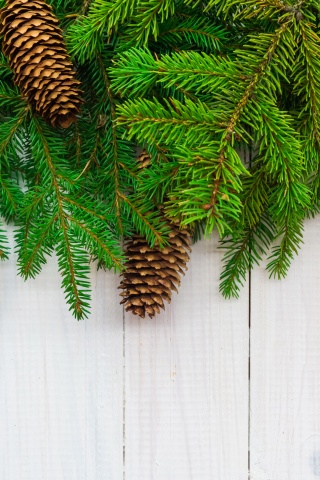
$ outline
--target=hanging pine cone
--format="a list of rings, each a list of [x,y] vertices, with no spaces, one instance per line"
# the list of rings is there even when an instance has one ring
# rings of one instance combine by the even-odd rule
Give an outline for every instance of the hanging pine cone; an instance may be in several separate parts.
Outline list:
[[[155,314],[160,312],[160,308],[164,309],[164,301],[170,303],[173,290],[177,292],[177,288],[180,284],[180,277],[187,268],[186,264],[189,259],[188,251],[190,251],[190,237],[187,230],[180,230],[178,225],[171,224],[171,232],[169,236],[169,245],[162,249],[158,247],[150,247],[144,237],[136,235],[126,243],[126,254],[128,259],[125,272],[122,274],[123,278],[119,288],[125,290],[120,295],[124,297],[120,304],[125,304],[125,309],[145,319],[146,313],[151,319]]]
[[[76,80],[70,59],[67,53],[61,30],[58,25],[58,21],[52,12],[52,7],[41,0],[8,0],[5,7],[0,11],[1,35],[3,35],[3,53],[8,57],[10,66],[14,73],[14,80],[35,110],[55,127],[59,125],[66,129],[75,119],[82,101],[80,97],[81,92],[78,87],[80,82]]]

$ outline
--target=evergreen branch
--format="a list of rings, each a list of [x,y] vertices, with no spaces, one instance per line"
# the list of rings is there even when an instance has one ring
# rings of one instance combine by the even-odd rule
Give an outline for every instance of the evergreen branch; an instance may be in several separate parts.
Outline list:
[[[26,107],[17,112],[15,117],[12,118],[4,123],[0,132],[0,160],[2,161],[7,149],[11,144],[17,134],[22,127],[27,117],[28,112],[30,108]]]
[[[0,260],[3,261],[7,259],[8,259],[10,250],[8,241],[4,231],[2,228],[2,224],[0,230]]]
[[[94,54],[98,51],[99,53],[103,48],[102,35],[100,32],[102,24],[98,21],[95,28],[93,28],[92,23],[87,16],[82,16],[77,18],[75,22],[70,25],[68,29],[66,38],[68,47],[70,54],[78,60],[82,64],[91,59]]]
[[[76,207],[81,210],[82,214],[83,214],[87,217],[95,217],[105,222],[110,221],[110,216],[108,216],[108,217],[104,214],[99,213],[96,208],[96,205],[92,206],[93,201],[92,198],[91,198],[86,195],[82,195],[80,204],[79,201],[75,201],[72,197],[65,195],[63,195],[63,200],[65,203],[69,203],[71,206]]]
[[[53,243],[50,240],[50,236],[53,236],[53,223],[57,220],[56,215],[49,215],[45,200],[47,193],[46,189],[37,186],[29,189],[19,206],[19,215],[21,219],[25,219],[25,224],[20,225],[19,229],[15,232],[15,237],[18,253],[18,260],[19,274],[25,278],[34,278],[41,271],[42,267],[46,262],[45,253],[50,255]]]
[[[301,228],[301,221],[310,205],[310,192],[307,186],[302,183],[303,164],[302,159],[301,144],[295,136],[295,132],[291,126],[289,116],[279,110],[263,95],[259,103],[264,122],[259,130],[260,140],[260,152],[266,173],[277,182],[269,190],[269,211],[280,232],[284,235],[280,245],[273,255],[268,267],[273,275],[281,276],[286,273],[289,264],[302,237]]]
[[[63,217],[62,223],[62,228],[57,231],[57,243],[55,249],[57,254],[58,260],[59,271],[63,279],[62,284],[65,292],[66,302],[70,305],[70,309],[78,320],[82,319],[87,317],[89,312],[90,290],[89,276],[90,272],[89,263],[89,259],[85,252],[81,243],[75,240],[74,236],[68,227],[67,219]]]
[[[177,100],[172,99],[170,103],[166,100],[164,100],[165,107],[156,99],[152,101],[145,99],[138,99],[135,101],[128,101],[123,105],[119,106],[117,122],[118,125],[126,125],[129,127],[128,134],[129,138],[135,137],[141,144],[145,141],[161,144],[197,143],[207,139],[208,135],[215,133],[220,126],[220,118],[204,104],[199,101],[195,103],[186,98],[184,105]]]
[[[124,228],[122,224],[121,217],[121,209],[120,200],[122,197],[120,191],[119,166],[119,159],[118,140],[116,126],[116,106],[113,95],[111,89],[111,83],[110,81],[103,63],[101,57],[99,57],[99,62],[105,86],[106,86],[106,91],[110,106],[111,120],[111,129],[113,152],[113,168],[114,190],[115,199],[114,202],[116,214],[118,228],[121,235],[124,233]]]
[[[273,252],[269,258],[268,257],[269,262],[266,269],[270,272],[270,277],[274,277],[279,279],[286,276],[292,260],[294,259],[294,255],[297,255],[300,243],[303,243],[303,226],[301,217],[297,219],[285,218],[284,224],[277,237],[280,237],[280,244],[273,248]]]
[[[157,205],[164,203],[166,197],[172,193],[174,186],[177,186],[179,176],[180,178],[179,171],[180,166],[178,160],[174,158],[170,158],[169,161],[166,159],[155,162],[148,168],[144,168],[139,176],[138,193],[143,196],[147,196],[154,200]]]
[[[250,176],[245,176],[243,179],[243,186],[242,199],[243,207],[242,214],[243,220],[247,223],[250,228],[254,227],[259,221],[268,204],[269,194],[269,186],[267,182],[267,176],[263,166],[252,172]]]
[[[190,45],[195,45],[203,50],[216,52],[221,50],[222,44],[226,41],[227,35],[227,31],[220,26],[213,25],[211,20],[203,17],[196,18],[194,15],[189,17],[177,16],[170,18],[161,25],[160,31],[158,37],[158,41],[162,44],[168,47],[174,44],[182,44],[184,42]]]
[[[234,137],[236,134],[243,138],[244,131],[238,125],[244,113],[247,113],[255,91],[258,89],[264,76],[269,70],[269,65],[285,32],[286,32],[289,26],[289,21],[285,21],[274,34],[267,38],[271,41],[263,53],[262,58],[254,70],[254,73],[250,76],[244,89],[241,93],[240,97],[228,120],[227,125],[222,134],[220,144],[217,153],[220,164],[223,165],[228,159],[228,155],[233,157],[235,166],[239,169],[240,159],[237,161],[234,149],[229,145],[234,143]],[[213,174],[213,183],[212,194],[210,204],[214,207],[209,210],[213,216],[217,215],[215,207],[220,190],[222,179],[218,176],[219,170]]]
[[[145,198],[137,199],[133,200],[122,194],[120,194],[121,198],[129,208],[132,215],[132,219],[135,228],[141,235],[145,236],[148,243],[152,246],[156,245],[162,247],[167,244],[166,236],[170,233],[170,229],[165,221],[160,216],[159,212],[154,210],[154,205],[150,202],[146,202]]]
[[[74,216],[67,215],[66,217],[69,221],[72,228],[77,227],[76,232],[80,242],[82,245],[86,245],[86,249],[90,252],[109,269],[113,268],[117,271],[121,271],[123,269],[124,257],[115,239],[113,238],[105,227],[105,224],[101,224],[99,229],[97,225],[89,227],[85,223],[80,221]],[[105,229],[105,238],[103,239],[100,233],[101,227]]]
[[[121,138],[124,132],[116,122],[116,102],[111,87],[103,57],[97,56],[97,61],[99,75],[94,78],[93,86],[99,95],[99,105],[98,109],[99,115],[107,116],[106,120],[98,131],[98,137],[99,175],[100,179],[95,185],[97,195],[105,199],[110,207],[110,211],[115,218],[116,230],[119,236],[126,236],[131,235],[133,226],[139,230],[144,232],[151,244],[156,242],[163,243],[166,235],[165,225],[157,221],[155,214],[151,212],[153,206],[146,197],[143,202],[130,201],[130,192],[136,188],[138,183],[137,166],[133,144]],[[91,180],[95,181],[94,175]]]
[[[24,105],[25,107],[25,102],[22,97],[19,93],[17,89],[12,87],[6,83],[2,82],[0,82],[0,108],[1,110],[9,104],[11,109],[16,110],[20,107],[21,109]],[[1,63],[0,68],[1,69]],[[1,70],[0,73],[1,75]]]
[[[317,155],[314,155],[314,149],[319,150],[320,146],[320,82],[319,78],[320,72],[320,61],[319,56],[320,38],[313,29],[314,25],[305,20],[297,22],[297,26],[296,30],[297,36],[297,43],[299,46],[298,54],[295,62],[292,75],[294,84],[294,92],[298,97],[302,104],[298,120],[298,129],[304,139],[304,151],[306,155],[306,168],[310,172],[317,168]]]
[[[45,255],[50,255],[52,251],[53,247],[51,238],[54,232],[55,223],[57,219],[57,215],[52,215],[48,217],[34,215],[28,219],[26,226],[19,229],[15,236],[16,241],[19,248],[18,253],[18,258],[19,274],[25,278],[35,278],[36,275],[40,273],[43,265],[46,264],[46,259]],[[36,213],[40,213],[39,208]]]
[[[75,316],[79,319],[87,316],[88,310],[88,300],[90,296],[88,292],[89,283],[88,282],[89,269],[88,264],[88,259],[84,250],[71,235],[69,228],[69,224],[63,201],[63,191],[59,181],[59,177],[53,156],[57,147],[56,143],[54,138],[54,145],[49,146],[48,139],[49,137],[45,135],[45,128],[37,118],[33,116],[30,123],[30,137],[34,156],[39,165],[40,170],[45,174],[44,181],[48,189],[48,194],[51,191],[54,195],[54,199],[56,212],[54,215],[57,219],[58,227],[54,239],[48,240],[50,246],[54,244],[58,256],[59,270],[63,277],[62,283],[68,303]],[[24,274],[28,276],[28,272],[23,265]],[[38,264],[41,264],[41,256],[37,253],[39,259]],[[59,158],[63,151],[63,148],[59,153]]]
[[[219,141],[213,141],[204,146],[192,149],[185,147],[177,147],[175,155],[179,160],[180,166],[177,173],[176,185],[169,194],[170,200],[167,204],[166,211],[171,218],[181,218],[181,225],[185,226],[198,221],[206,220],[206,229],[209,233],[216,226],[221,236],[226,230],[230,230],[229,220],[236,221],[241,213],[240,193],[241,189],[240,175],[246,172],[237,153],[231,147],[227,146],[228,150],[226,158],[222,161],[218,153]]]
[[[87,280],[89,272],[89,268],[87,266],[87,261],[84,263],[82,244],[81,247],[71,240],[73,239],[69,237],[69,227],[66,216],[62,215],[62,205],[59,205],[59,211],[61,230],[61,235],[59,247],[57,250],[59,265],[59,270],[64,278],[63,277],[63,282],[68,303],[71,303],[71,308],[77,318],[80,319],[87,314],[87,310],[88,306],[85,300],[89,299],[89,295],[85,293],[89,287],[89,283]],[[81,286],[86,290],[79,291]]]
[[[68,28],[67,39],[69,45],[71,54],[78,58],[81,63],[91,59],[97,52],[102,52],[103,48],[103,36],[104,30],[109,38],[112,33],[117,31],[119,25],[123,24],[127,19],[133,15],[137,0],[115,0],[111,1],[103,0],[93,0],[89,7],[87,16],[82,15],[78,16],[75,22]]]
[[[23,195],[20,187],[16,181],[6,174],[0,174],[0,215],[8,221],[14,217],[21,202],[23,197]]]
[[[235,77],[235,81],[240,80],[236,66],[233,62],[223,57],[217,57],[203,53],[188,51],[176,53],[169,55],[162,55],[161,59],[156,60],[149,51],[135,48],[129,50],[119,55],[119,59],[115,61],[115,67],[110,70],[110,75],[112,79],[112,88],[123,96],[127,95],[142,96],[151,90],[157,83],[161,83],[164,88],[168,89],[174,86],[188,91],[192,91],[196,94],[206,92],[211,93],[219,91],[225,84],[229,78]]]
[[[232,114],[227,127],[222,138],[222,150],[224,147],[225,140],[230,141],[237,125],[245,109],[245,108],[252,99],[254,93],[260,85],[265,75],[266,74],[270,73],[270,64],[275,54],[283,36],[284,36],[290,25],[290,21],[283,22],[273,35],[265,35],[265,40],[270,42],[265,51],[262,50],[263,54],[261,59],[254,67],[254,73],[250,76],[246,86]]]
[[[277,178],[287,188],[290,182],[294,182],[299,181],[303,173],[303,165],[302,158],[301,143],[297,137],[293,125],[292,118],[286,113],[279,110],[277,106],[263,93],[259,92],[257,95],[256,100],[252,100],[250,107],[253,111],[259,111],[262,121],[256,131],[256,135],[255,139],[259,145],[259,153],[264,156],[265,168],[267,174],[271,175],[273,179]]]
[[[8,62],[6,58],[0,50],[0,77],[3,81],[5,78],[6,77],[12,77],[12,72],[9,66]]]
[[[220,278],[220,290],[224,297],[228,298],[233,297],[239,298],[240,285],[242,287],[246,278],[247,272],[251,270],[255,264],[259,265],[270,246],[274,238],[274,226],[268,217],[264,214],[253,227],[246,226],[240,235],[226,237],[221,240],[221,248],[226,249],[223,261],[224,265]]]
[[[279,20],[279,15],[290,15],[299,13],[301,8],[305,2],[304,0],[300,0],[293,6],[286,3],[280,0],[247,0],[244,2],[241,0],[209,0],[205,10],[208,10],[216,5],[220,5],[220,9],[227,14],[233,7],[236,7],[236,14],[234,15],[234,19],[249,20],[255,18],[262,19],[275,20],[273,19]]]
[[[94,140],[82,149],[86,154],[86,157],[92,158],[98,167],[99,175],[98,180],[96,174],[93,170],[90,181],[95,182],[95,194],[103,197],[108,203],[113,211],[117,230],[119,236],[125,236],[128,232],[128,218],[124,218],[123,203],[119,194],[132,186],[135,179],[135,174],[133,166],[136,162],[134,157],[133,146],[126,140],[122,139],[122,133],[120,128],[116,124],[116,102],[111,87],[106,68],[105,60],[101,55],[96,55],[95,59],[91,64],[91,69],[96,72],[94,78],[90,77],[86,79],[98,101],[95,106],[95,112],[93,112],[97,120],[93,127],[92,134]],[[84,131],[88,132],[88,124],[83,124]],[[87,139],[91,138],[86,134]]]
[[[151,34],[156,41],[159,34],[159,23],[162,23],[175,13],[175,0],[139,0],[137,7],[137,11],[134,16],[135,23],[132,27],[131,34],[132,37],[138,45],[146,46]]]
[[[86,194],[82,194],[81,197],[75,199],[69,195],[64,195],[63,199],[70,205],[70,214],[66,214],[71,223],[69,227],[75,228],[79,239],[82,239],[82,244],[86,246],[87,251],[93,256],[103,261],[104,265],[117,270],[121,270],[123,265],[124,259],[122,251],[118,243],[118,239],[112,227],[113,223],[113,217],[108,210],[110,207]]]
[[[123,158],[127,157],[127,152],[130,147],[122,143],[118,135],[118,131],[116,123],[116,103],[111,89],[111,85],[103,59],[99,54],[96,59],[99,75],[99,89],[102,88],[102,97],[100,100],[101,109],[100,111],[103,116],[107,112],[110,116],[110,121],[106,124],[104,129],[98,133],[98,147],[102,152],[104,159],[101,165],[102,171],[102,177],[105,183],[106,177],[108,177],[108,181],[113,180],[108,189],[113,198],[113,206],[115,213],[117,228],[120,235],[124,236],[125,228],[123,221],[121,199],[121,183],[120,174],[122,162],[120,160],[121,153],[124,153]],[[102,133],[105,133],[104,137],[100,137]]]
[[[17,158],[17,151],[19,148],[20,135],[23,130],[28,111],[28,108],[25,108],[18,110],[15,116],[4,123],[1,128],[0,133],[0,208],[1,215],[7,220],[12,219],[15,215],[19,204],[22,198],[22,194],[21,189],[18,184],[17,178],[14,178],[11,171],[13,159]]]

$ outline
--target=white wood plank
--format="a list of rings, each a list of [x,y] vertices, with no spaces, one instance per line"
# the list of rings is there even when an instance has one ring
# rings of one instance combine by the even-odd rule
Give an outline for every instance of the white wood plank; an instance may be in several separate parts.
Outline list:
[[[319,404],[320,392],[320,317],[319,313],[320,273],[320,252],[319,248],[320,218],[306,223],[305,242],[286,279],[281,281],[269,280],[266,272],[261,268],[255,269],[252,275],[251,372],[251,425],[250,446],[251,480],[314,480],[320,476],[320,408]]]
[[[0,345],[0,478],[4,480],[85,480],[122,480],[123,462],[122,457],[123,435],[122,428],[123,394],[123,313],[118,301],[117,280],[112,273],[92,272],[92,281],[94,286],[92,315],[89,320],[77,322],[69,313],[64,301],[55,259],[50,259],[37,279],[24,282],[17,276],[14,254],[10,260],[0,265],[0,294],[1,298]]]
[[[175,295],[172,304],[156,319],[139,320],[133,316],[126,314],[126,368],[126,480],[240,480],[247,478],[248,398],[248,287],[244,288],[240,300],[225,301],[218,292],[221,251],[216,250],[217,242],[215,238],[199,243],[194,247],[188,272],[183,280],[179,295]]]

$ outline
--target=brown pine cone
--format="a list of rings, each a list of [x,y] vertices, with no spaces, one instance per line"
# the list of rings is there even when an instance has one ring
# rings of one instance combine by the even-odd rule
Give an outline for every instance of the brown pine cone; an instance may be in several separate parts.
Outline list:
[[[43,0],[7,0],[6,6],[0,11],[0,19],[1,29],[0,33],[3,37],[3,53],[8,57],[10,66],[14,73],[14,81],[20,88],[23,95],[27,97],[30,104],[34,107],[36,111],[54,126],[59,126],[66,128],[76,120],[76,116],[83,101],[80,97],[81,92],[78,86],[80,82],[76,80],[71,61],[66,49],[61,29],[59,27],[57,18],[52,14],[52,7]]]
[[[164,309],[164,301],[170,303],[173,290],[177,292],[177,288],[180,284],[180,277],[187,268],[186,264],[189,260],[190,244],[190,236],[187,230],[180,230],[178,225],[171,224],[171,232],[169,236],[169,245],[162,249],[158,247],[150,247],[144,237],[136,235],[126,243],[126,254],[128,259],[125,272],[122,274],[123,278],[119,287],[124,290],[120,295],[124,297],[120,304],[125,304],[125,309],[145,319],[146,313],[151,319],[155,314],[160,312],[160,308]]]

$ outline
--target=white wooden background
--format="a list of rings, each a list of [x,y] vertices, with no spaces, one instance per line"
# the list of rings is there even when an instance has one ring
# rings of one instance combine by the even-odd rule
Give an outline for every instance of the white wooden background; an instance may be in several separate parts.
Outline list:
[[[93,292],[93,311],[90,319],[78,322],[71,317],[64,303],[55,259],[51,260],[37,279],[24,282],[17,276],[14,255],[0,267],[0,480],[246,480],[315,480],[320,477],[320,279],[320,219],[306,224],[305,243],[286,280],[282,281],[269,280],[262,267],[252,272],[251,289],[246,285],[239,300],[225,301],[218,292],[221,253],[214,238],[195,245],[189,268],[179,293],[165,313],[153,320],[142,320],[123,314],[119,302],[116,277],[112,274],[92,272]]]

